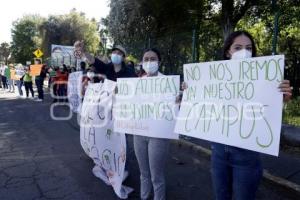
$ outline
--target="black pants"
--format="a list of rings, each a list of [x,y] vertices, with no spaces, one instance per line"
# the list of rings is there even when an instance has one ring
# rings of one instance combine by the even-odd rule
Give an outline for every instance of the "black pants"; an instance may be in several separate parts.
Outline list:
[[[32,95],[32,97],[34,97],[34,93],[33,89],[32,82],[24,82],[26,93],[26,97],[30,96],[29,95],[29,89]]]
[[[44,79],[40,78],[38,79],[35,80],[36,87],[37,85],[38,97],[40,99],[44,99],[44,95],[43,86]]]
[[[4,89],[8,89],[7,78],[4,76],[2,76],[2,80],[3,86]]]

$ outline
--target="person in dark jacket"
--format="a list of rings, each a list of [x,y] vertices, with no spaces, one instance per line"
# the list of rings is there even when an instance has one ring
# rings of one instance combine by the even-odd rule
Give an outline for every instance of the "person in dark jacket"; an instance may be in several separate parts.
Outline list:
[[[134,70],[126,66],[125,62],[124,62],[126,55],[126,51],[122,46],[118,45],[112,48],[111,61],[111,62],[107,64],[103,62],[99,59],[84,51],[84,44],[82,41],[79,41],[75,42],[74,46],[77,51],[81,51],[89,64],[94,66],[95,70],[96,76],[102,76],[102,78],[106,78],[115,82],[117,78],[121,78],[136,77]]]
[[[37,87],[38,94],[38,98],[39,99],[35,100],[40,102],[43,101],[44,97],[44,93],[43,88],[44,79],[46,78],[46,66],[44,65],[43,64],[40,75],[35,77],[35,83]]]

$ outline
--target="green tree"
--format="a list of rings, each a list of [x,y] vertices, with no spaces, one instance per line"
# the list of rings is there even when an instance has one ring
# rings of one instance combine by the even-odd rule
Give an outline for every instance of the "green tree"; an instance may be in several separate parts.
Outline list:
[[[17,20],[18,21],[13,22],[12,35],[11,49],[12,57],[13,57],[15,62],[21,63],[25,63],[27,60],[31,60],[34,56],[33,53],[41,44],[41,38],[39,29],[41,24],[43,23],[44,19],[38,15],[27,15],[22,18]]]
[[[8,58],[10,55],[10,47],[8,43],[4,42],[0,44],[0,60],[2,60],[6,63],[4,64],[8,64]]]
[[[76,40],[84,40],[88,51],[95,54],[98,50],[100,41],[99,36],[97,23],[94,19],[90,20],[86,18],[84,13],[77,12],[74,8],[70,13],[63,15],[55,15],[49,16],[49,18],[41,25],[40,30],[42,34],[43,41],[42,45],[46,55],[50,57],[51,51],[51,44],[55,44],[62,45],[72,46]]]
[[[115,43],[123,44],[127,49],[129,53],[133,54],[136,57],[140,58],[144,49],[151,47],[157,47],[161,51],[163,59],[162,68],[163,71],[168,74],[179,73],[182,69],[182,64],[191,61],[192,37],[193,31],[199,27],[201,16],[203,16],[203,11],[207,4],[203,1],[182,0],[178,1],[167,0],[163,1],[155,0],[111,0],[111,10],[107,20],[108,22],[108,30]],[[194,40],[198,42],[198,31]]]

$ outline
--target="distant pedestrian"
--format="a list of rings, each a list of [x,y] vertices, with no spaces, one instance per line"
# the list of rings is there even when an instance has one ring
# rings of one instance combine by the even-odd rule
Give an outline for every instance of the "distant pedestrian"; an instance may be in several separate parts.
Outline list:
[[[40,102],[44,100],[44,92],[43,88],[44,80],[46,77],[46,65],[43,65],[41,71],[40,75],[36,76],[35,79],[35,83],[37,87],[38,95],[38,99],[36,101]]]
[[[6,65],[2,65],[0,68],[1,74],[1,79],[3,87],[3,90],[8,89],[7,79],[5,73],[5,71],[8,67]]]
[[[17,66],[16,64],[15,70],[15,74],[17,75],[15,75],[18,80],[16,80],[16,84],[18,89],[19,95],[21,97],[23,97],[23,93],[22,88],[23,84],[23,80],[25,73],[24,68],[22,64],[18,64]]]
[[[14,68],[13,64],[10,64],[5,70],[5,75],[7,79],[8,89],[9,87],[9,92],[14,93],[15,88],[14,85],[14,81],[12,77],[11,71],[15,69]]]
[[[30,74],[30,67],[26,66],[28,67],[25,67],[25,74],[23,79],[25,87],[26,94],[26,98],[30,97],[29,96],[29,91],[31,92],[32,98],[33,100],[34,96],[33,86],[32,80],[32,76]]]

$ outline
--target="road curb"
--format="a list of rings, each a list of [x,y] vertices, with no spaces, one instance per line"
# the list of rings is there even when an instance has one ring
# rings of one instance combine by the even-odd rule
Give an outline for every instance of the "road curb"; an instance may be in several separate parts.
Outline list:
[[[287,190],[298,197],[299,199],[300,197],[300,185],[297,184],[280,177],[275,176],[270,173],[266,170],[264,168],[263,173],[263,179],[277,186],[281,187],[286,190]],[[188,148],[196,153],[203,153],[207,155],[207,156],[211,156],[211,150],[201,146],[185,140],[181,139],[177,140],[174,140],[174,144]]]

